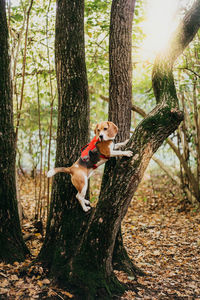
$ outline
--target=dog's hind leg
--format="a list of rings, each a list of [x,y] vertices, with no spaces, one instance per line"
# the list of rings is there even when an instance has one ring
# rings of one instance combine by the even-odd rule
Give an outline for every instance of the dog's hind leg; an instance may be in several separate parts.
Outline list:
[[[91,209],[90,205],[90,201],[85,199],[86,191],[87,193],[88,183],[88,179],[86,175],[82,172],[78,172],[80,173],[75,173],[71,178],[71,180],[73,184],[77,190],[78,192],[76,196],[76,197],[81,205],[83,210],[86,212],[90,210]]]

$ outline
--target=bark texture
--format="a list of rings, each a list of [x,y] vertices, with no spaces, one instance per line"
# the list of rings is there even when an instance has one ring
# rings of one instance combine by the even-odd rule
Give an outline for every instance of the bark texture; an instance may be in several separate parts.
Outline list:
[[[123,293],[124,289],[115,276],[113,270],[113,254],[116,237],[119,231],[121,222],[126,213],[130,202],[141,180],[145,170],[152,156],[164,141],[178,126],[183,119],[183,114],[178,108],[178,101],[173,79],[172,69],[175,57],[168,57],[166,53],[156,60],[153,76],[153,84],[158,104],[152,111],[137,127],[127,147],[133,151],[133,157],[129,158],[124,157],[113,164],[113,171],[112,176],[107,176],[96,210],[87,215],[82,211],[74,197],[74,190],[66,178],[61,175],[54,180],[52,198],[51,212],[47,230],[47,236],[40,256],[42,260],[47,262],[51,269],[52,275],[61,282],[70,285],[81,299],[110,299],[117,294]],[[81,141],[75,139],[64,125],[71,126],[76,137],[76,112],[82,109],[70,99],[63,101],[68,95],[68,89],[76,100],[78,90],[74,81],[71,89],[63,78],[70,69],[70,63],[75,61],[73,54],[65,68],[57,57],[58,86],[59,90],[59,104],[60,108],[57,146],[58,148],[56,162],[57,166],[65,163],[65,155],[69,154],[67,162],[72,160],[72,153],[75,157],[78,150],[77,144]],[[73,14],[78,11],[77,6],[79,1],[69,1],[65,2],[58,0],[57,27],[61,18],[71,31],[76,27],[78,20],[73,18],[73,26],[68,23]],[[68,41],[67,46],[62,46],[60,50],[64,61],[69,53],[64,51],[72,44],[68,36],[62,35],[68,31],[64,25],[58,27],[56,33],[62,36],[62,41],[57,42],[57,54],[63,40]],[[187,41],[181,49],[182,52],[191,39],[190,34]],[[73,124],[65,123],[69,115]],[[72,42],[78,28],[71,37]],[[195,10],[191,11],[190,21]],[[173,48],[175,44],[170,44],[169,49]],[[65,152],[68,146],[71,153]],[[74,146],[69,148],[69,141]],[[171,61],[166,64],[166,58]],[[73,65],[72,74],[74,69],[78,71]],[[81,129],[86,127],[83,123]],[[112,1],[119,4],[120,1]],[[65,11],[65,17],[61,16]],[[64,86],[69,87],[65,91]],[[65,4],[69,8],[66,10]],[[70,16],[66,13],[70,11]],[[70,77],[66,77],[70,81]]]
[[[70,271],[68,280],[75,285],[82,286],[82,293],[87,298],[89,293],[90,299],[95,299],[103,289],[105,293],[104,298],[111,299],[114,294],[122,292],[123,288],[116,279],[113,272],[112,260],[116,236],[119,231],[121,222],[127,211],[130,202],[143,176],[145,170],[151,158],[164,141],[178,126],[183,119],[183,114],[178,107],[178,100],[174,83],[172,70],[176,56],[171,56],[166,53],[158,57],[154,68],[153,79],[153,84],[158,103],[156,107],[146,117],[137,127],[127,147],[133,151],[133,158],[121,158],[114,167],[112,176],[108,176],[105,181],[104,190],[100,193],[100,198],[95,211],[91,218],[87,231],[81,240],[80,247],[70,262]],[[173,54],[173,47],[176,46],[175,40],[180,38],[180,30],[168,47]],[[180,54],[191,40],[191,36],[188,34],[187,41],[182,46]],[[190,9],[190,21],[198,7]],[[186,21],[188,27],[192,25],[187,22],[187,18],[183,20],[183,25]],[[181,31],[183,40],[185,33]],[[193,35],[194,31],[189,32]]]
[[[132,27],[135,4],[136,0],[119,0],[112,2],[110,22],[109,56],[109,65],[110,69],[109,84],[109,120],[115,123],[119,127],[119,132],[116,138],[117,141],[124,141],[130,138],[131,119],[132,99]],[[123,241],[120,229],[116,239],[115,249],[113,256],[113,263],[115,268],[122,270],[131,274],[143,274],[138,268],[134,266],[127,253],[123,245]],[[112,161],[108,161],[106,165],[101,188],[102,193],[104,193],[105,184],[107,183],[108,178],[112,176],[114,167],[116,163],[116,159],[113,158]]]
[[[11,262],[24,259],[26,254],[29,253],[25,245],[22,237],[18,213],[16,192],[15,169],[15,138],[13,122],[13,113],[12,92],[10,74],[10,59],[8,53],[8,32],[6,16],[5,2],[4,0],[0,0],[0,246],[0,261]]]
[[[109,120],[115,123],[120,128],[116,139],[121,140],[128,139],[130,135],[131,119],[132,95],[132,58],[131,60],[132,52],[132,26],[135,3],[135,0],[117,0],[112,2],[110,22],[109,56],[109,65],[110,69],[109,80]]]
[[[72,165],[80,155],[81,148],[87,144],[89,135],[89,110],[88,87],[85,61],[84,28],[84,0],[57,0],[56,23],[56,36],[55,45],[56,65],[58,92],[59,102],[57,140],[56,167]],[[40,254],[39,259],[47,263],[52,273],[55,277],[59,278],[59,273],[63,273],[63,268],[68,262],[71,256],[75,252],[85,228],[89,216],[84,213],[75,196],[77,192],[71,183],[70,175],[66,174],[57,174],[53,181],[50,213],[48,221],[46,237]]]

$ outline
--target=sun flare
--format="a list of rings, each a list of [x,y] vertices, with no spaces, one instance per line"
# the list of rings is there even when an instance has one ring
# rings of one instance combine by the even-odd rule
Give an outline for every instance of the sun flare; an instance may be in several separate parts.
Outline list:
[[[179,17],[178,19],[177,14],[180,8],[192,2],[191,0],[166,0],[168,1],[160,0],[147,0],[147,13],[146,18],[142,25],[146,38],[144,39],[142,51],[145,58],[151,58],[155,56],[157,52],[166,47],[167,44],[172,33],[176,28],[179,22]]]

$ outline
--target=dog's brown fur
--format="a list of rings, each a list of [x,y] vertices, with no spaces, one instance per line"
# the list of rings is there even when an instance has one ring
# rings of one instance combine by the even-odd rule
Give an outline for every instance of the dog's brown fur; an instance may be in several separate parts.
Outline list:
[[[58,173],[62,172],[70,174],[72,183],[74,185],[78,192],[76,196],[80,203],[84,211],[88,211],[90,208],[90,202],[84,198],[87,190],[88,184],[88,179],[92,173],[94,168],[88,168],[82,163],[80,157],[71,167],[65,168],[66,167],[55,168],[49,171],[47,175],[49,178]],[[106,162],[110,157],[117,156],[128,156],[128,157],[132,156],[132,151],[117,151],[113,150],[113,141],[118,131],[117,127],[114,123],[110,122],[102,122],[96,125],[95,132],[96,136],[99,140],[96,147],[101,155],[106,158],[99,158],[96,168],[97,167]],[[117,149],[124,145],[128,142],[126,140],[124,143],[120,143],[115,145]]]

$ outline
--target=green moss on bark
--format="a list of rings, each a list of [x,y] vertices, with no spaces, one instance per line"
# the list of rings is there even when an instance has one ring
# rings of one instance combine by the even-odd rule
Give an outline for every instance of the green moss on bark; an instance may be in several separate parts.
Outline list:
[[[91,267],[91,265],[87,263],[86,258],[78,256],[75,260],[73,264],[73,271],[71,277],[68,273],[69,269],[65,268],[61,274],[63,274],[59,278],[59,282],[65,286],[71,289],[75,293],[76,297],[80,297],[80,299],[91,299],[89,300],[99,299],[106,300],[113,299],[113,296],[120,296],[125,292],[126,288],[125,284],[121,284],[113,272],[108,278],[106,275],[106,271],[102,268],[98,268],[98,269]]]
[[[141,124],[143,129],[148,133],[148,137],[150,133],[150,135],[154,135],[160,131],[158,130],[164,130],[162,131],[168,130],[171,126],[173,131],[174,131],[180,122],[182,119],[183,121],[183,116],[182,112],[177,110],[178,109],[171,109],[170,107],[166,106],[165,106],[155,113],[153,111],[148,117],[143,120]]]

